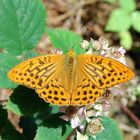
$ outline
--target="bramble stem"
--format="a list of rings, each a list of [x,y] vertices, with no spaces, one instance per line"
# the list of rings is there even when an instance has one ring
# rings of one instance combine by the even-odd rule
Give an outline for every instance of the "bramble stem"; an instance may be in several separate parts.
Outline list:
[[[121,109],[134,121],[140,130],[140,120],[130,109],[126,106],[122,106]]]

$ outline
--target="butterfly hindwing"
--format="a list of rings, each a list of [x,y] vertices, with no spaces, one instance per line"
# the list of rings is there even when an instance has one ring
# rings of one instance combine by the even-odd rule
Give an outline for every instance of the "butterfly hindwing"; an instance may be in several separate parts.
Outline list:
[[[117,61],[112,59],[96,55],[88,54],[83,54],[76,56],[71,49],[66,55],[54,54],[43,56],[36,57],[25,61],[19,64],[12,69],[8,74],[9,79],[16,83],[35,89],[39,96],[49,103],[58,105],[62,106],[78,106],[90,104],[94,103],[95,101],[103,95],[107,88],[111,87],[120,83],[126,82],[132,78],[134,74],[131,70],[124,65]]]
[[[78,64],[77,63],[76,72],[75,79],[75,83],[73,89],[71,99],[71,105],[74,106],[78,105],[79,106],[85,105],[92,104],[99,98],[101,97],[105,90],[106,89],[101,89],[96,86],[87,76],[80,68]]]
[[[44,88],[40,89],[36,89],[36,91],[40,97],[44,99],[45,101],[50,103],[53,104],[61,106],[63,105],[64,106],[70,105],[70,94],[66,91],[64,87],[61,83],[61,81],[59,81],[59,79],[55,77],[56,78],[52,78],[50,81]]]
[[[73,92],[71,100],[71,105],[79,105],[77,106],[92,104],[100,97],[101,97],[105,90],[104,89],[100,89],[93,84],[88,78],[84,78],[82,83],[78,85],[74,91]]]

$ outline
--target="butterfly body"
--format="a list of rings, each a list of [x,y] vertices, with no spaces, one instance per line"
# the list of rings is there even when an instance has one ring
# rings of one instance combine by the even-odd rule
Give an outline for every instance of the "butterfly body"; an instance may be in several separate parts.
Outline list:
[[[76,62],[77,64],[76,57],[75,53],[71,50],[65,55],[64,62],[64,71],[62,76],[66,78],[65,79],[64,84],[66,88],[67,86],[66,90],[70,92],[72,92],[73,87],[74,85],[74,80],[75,82],[74,78],[75,80],[76,65],[77,65]],[[62,80],[63,82],[63,77]]]
[[[44,56],[35,57],[25,61],[14,67],[8,74],[9,79],[19,84],[35,89],[39,96],[49,103],[58,105],[63,106],[61,105],[72,106],[78,106],[90,104],[94,103],[105,91],[108,88],[121,83],[126,82],[134,77],[134,73],[128,68],[126,66],[115,60],[101,56],[90,54],[81,54],[76,56],[74,52],[71,48],[66,55],[52,54]]]

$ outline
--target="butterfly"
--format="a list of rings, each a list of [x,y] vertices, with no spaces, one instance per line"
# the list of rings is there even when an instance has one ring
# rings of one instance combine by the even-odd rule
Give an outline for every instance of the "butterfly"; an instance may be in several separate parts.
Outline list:
[[[134,77],[134,73],[130,69],[121,63],[111,58],[105,57],[99,55],[89,54],[81,54],[76,56],[74,50],[70,49],[67,54],[63,55],[57,54],[51,54],[43,56],[32,58],[23,62],[19,64],[9,71],[8,78],[12,81],[18,84],[23,85],[30,88],[35,89],[36,93],[47,102],[53,104],[61,106],[80,106],[85,105],[92,104],[100,97],[104,94],[107,89],[118,84],[126,82]]]

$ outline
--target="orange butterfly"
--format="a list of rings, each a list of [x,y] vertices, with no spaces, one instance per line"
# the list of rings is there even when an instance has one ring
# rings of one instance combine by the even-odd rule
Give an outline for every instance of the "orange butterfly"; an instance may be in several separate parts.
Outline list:
[[[75,55],[74,51],[70,49],[66,55],[54,54],[43,56],[36,57],[25,61],[19,64],[12,69],[8,74],[9,79],[16,83],[26,86],[35,90],[41,98],[42,98],[47,102],[58,105],[62,106],[63,105],[70,106],[68,105],[74,106],[78,106],[90,104],[94,103],[96,99],[102,96],[106,89],[121,83],[126,82],[133,78],[134,74],[129,68],[117,61],[113,59],[97,55],[89,54],[81,54],[77,56]]]

